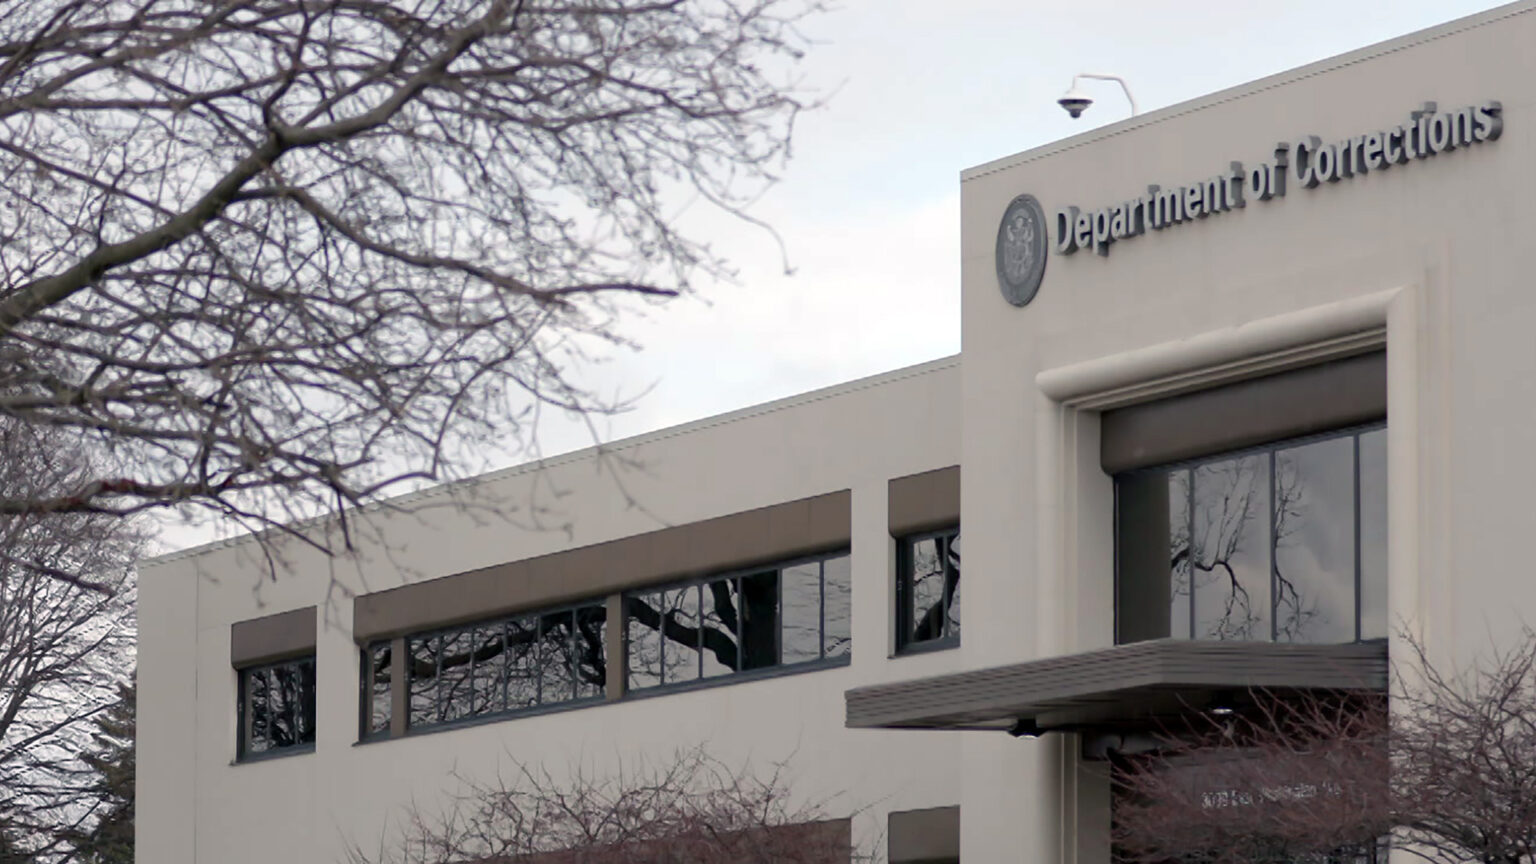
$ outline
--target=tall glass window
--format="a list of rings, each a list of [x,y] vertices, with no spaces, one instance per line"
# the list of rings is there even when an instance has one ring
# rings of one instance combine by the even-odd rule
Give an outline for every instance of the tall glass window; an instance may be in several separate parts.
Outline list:
[[[370,644],[362,653],[362,665],[361,674],[363,726],[362,737],[369,738],[387,735],[391,727],[392,702],[391,697],[391,679],[393,666],[392,645],[391,641],[378,641]]]
[[[1379,427],[1293,441],[1172,466],[1128,472],[1116,477],[1117,643],[1167,637],[1218,640],[1343,643],[1386,636],[1386,430]]]
[[[909,651],[958,645],[960,634],[960,530],[955,528],[902,537],[897,544],[897,651]]]
[[[703,680],[769,668],[844,658],[851,652],[851,572],[847,553],[838,554],[629,594],[624,599],[629,690],[688,684]]]

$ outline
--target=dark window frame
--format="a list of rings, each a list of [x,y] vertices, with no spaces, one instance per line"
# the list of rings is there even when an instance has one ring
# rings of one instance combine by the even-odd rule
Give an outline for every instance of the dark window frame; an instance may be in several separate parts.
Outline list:
[[[1320,431],[1300,436],[1281,438],[1233,450],[1218,451],[1164,464],[1140,467],[1113,474],[1114,496],[1112,525],[1114,534],[1113,624],[1114,644],[1133,644],[1121,641],[1121,511],[1121,478],[1135,475],[1166,474],[1182,470],[1193,471],[1200,466],[1258,455],[1266,455],[1268,462],[1266,516],[1270,568],[1269,639],[1263,641],[1278,643],[1277,632],[1279,611],[1275,596],[1276,536],[1273,530],[1275,455],[1279,452],[1333,440],[1351,438],[1353,483],[1352,496],[1354,630],[1352,643],[1376,641],[1381,637],[1366,637],[1364,633],[1363,610],[1362,495],[1361,488],[1360,443],[1363,436],[1388,430],[1389,420],[1383,419]],[[1195,590],[1191,584],[1190,597],[1189,633],[1184,635],[1170,634],[1169,638],[1196,639]],[[1194,483],[1190,480],[1190,496],[1194,494]],[[1194,519],[1192,507],[1188,518]]]
[[[393,674],[392,665],[395,639],[376,639],[361,646],[359,674],[359,741],[381,740],[390,737],[393,719]],[[385,714],[383,730],[373,729],[373,704],[376,664],[374,660],[374,651],[381,648],[390,660],[391,665],[387,666],[390,690],[386,692],[389,711]]]
[[[243,763],[314,752],[317,727],[317,662],[314,653],[237,668],[237,720],[236,763]],[[281,746],[274,741],[261,750],[254,749],[253,730],[254,724],[252,692],[256,676],[281,669],[294,669],[300,676],[299,701],[290,715],[292,728],[301,730],[301,739]],[[267,723],[272,722],[270,688],[267,695]],[[306,666],[308,670],[307,680],[302,671]]]
[[[606,617],[606,597],[599,597],[522,611],[486,619],[412,632],[404,635],[406,676],[403,682],[391,682],[392,687],[401,684],[407,688],[405,696],[407,703],[405,731],[404,736],[393,736],[387,731],[368,734],[370,713],[362,715],[359,742],[383,740],[565,710],[606,702],[606,683],[613,670],[605,668],[605,684],[596,695],[575,697],[579,686],[576,677],[580,662],[576,648],[578,612],[584,609],[600,609]],[[508,652],[503,641],[502,670],[498,677],[501,709],[427,722],[414,720],[410,706],[410,687],[415,680],[411,674],[412,661],[411,644],[419,640],[437,640],[433,652],[438,670],[434,677],[440,679],[442,667],[441,639],[447,637],[499,626],[504,641],[510,625],[532,618],[539,622],[534,651],[540,649],[545,618],[566,613],[570,619],[567,637],[571,668],[573,698],[551,702],[543,701],[543,675],[541,666],[537,704],[515,708],[508,708],[509,676],[507,672]],[[441,692],[434,686],[432,714],[440,719],[446,716]],[[389,639],[378,639],[363,646],[364,664],[368,664],[372,646],[391,643]],[[472,657],[467,672],[473,694],[475,663]],[[372,689],[364,689],[365,701]]]
[[[851,550],[848,546],[833,550],[770,562],[758,566],[719,571],[706,575],[660,583],[622,592],[620,633],[623,640],[621,655],[625,659],[624,680],[624,700],[688,691],[845,666],[851,662],[852,642],[851,595],[852,589]],[[740,596],[740,580],[768,572],[777,574],[778,599],[775,606],[777,627],[775,651],[776,663],[749,669],[738,669],[709,677],[700,674],[692,679],[669,683],[663,679],[655,684],[635,688],[631,683],[629,660],[629,603],[632,598],[695,587],[702,601],[703,585],[728,579],[737,580],[736,596]],[[818,569],[818,653],[817,658],[783,663],[784,570],[814,562],[821,565]],[[829,655],[827,641],[827,581],[826,562],[839,558],[849,558],[849,648],[841,654]],[[658,665],[664,670],[666,637],[662,637]],[[740,650],[742,630],[739,613],[736,640]],[[694,650],[702,654],[697,645]]]
[[[945,550],[961,535],[961,525],[956,523],[946,527],[907,534],[896,538],[896,607],[894,619],[896,628],[895,656],[903,656],[956,648],[961,644],[962,632],[950,633],[950,605],[953,593],[948,590],[948,576],[952,565],[948,553],[942,556],[943,579],[941,593],[942,609],[940,619],[943,631],[940,636],[914,640],[915,616],[915,546],[923,541],[945,538]],[[955,579],[958,587],[959,576]]]
[[[851,663],[852,617],[852,556],[850,547],[842,546],[828,551],[660,583],[541,608],[371,640],[360,646],[359,727],[358,745],[607,704],[618,698],[625,701],[715,686],[740,683],[846,666]],[[810,563],[818,563],[817,656],[812,659],[736,670],[680,682],[637,688],[629,687],[628,598],[695,586],[701,600],[704,585],[726,579],[736,580],[738,597],[742,580],[769,572],[775,573],[778,595],[775,605],[775,658],[783,656],[783,570]],[[501,625],[504,640],[507,626],[532,617],[539,620],[541,629],[546,616],[570,613],[573,671],[582,665],[575,647],[581,610],[601,610],[605,684],[593,695],[562,701],[467,715],[450,720],[425,723],[411,721],[411,643]],[[381,730],[371,730],[373,649],[405,645],[404,680],[390,682],[391,688],[406,687],[402,698],[391,689],[391,707],[398,698],[406,699],[406,722],[403,734],[396,735],[388,724]],[[829,652],[827,618],[827,561],[846,559],[848,590],[847,647],[838,653]],[[618,640],[617,651],[609,649],[609,600],[619,598]],[[507,704],[508,674],[504,660],[500,682],[503,707]],[[440,694],[434,694],[434,714],[442,717]],[[622,697],[611,696],[615,682],[622,682]],[[617,669],[606,662],[615,655],[624,663]],[[736,639],[739,650],[742,627],[739,612]],[[440,667],[441,651],[433,652]],[[573,681],[573,690],[583,685]]]

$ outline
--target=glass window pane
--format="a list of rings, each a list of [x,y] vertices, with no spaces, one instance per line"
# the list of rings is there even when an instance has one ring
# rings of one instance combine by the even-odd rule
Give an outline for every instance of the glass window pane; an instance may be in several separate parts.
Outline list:
[[[1355,637],[1354,462],[1352,437],[1343,437],[1276,452],[1274,489],[1276,633],[1280,641],[1323,643],[1350,643]]]
[[[735,672],[740,662],[737,635],[741,623],[739,611],[741,600],[739,595],[740,581],[733,578],[712,580],[702,586],[703,651],[702,649],[703,677],[714,677]]]
[[[1115,637],[1118,645],[1168,637],[1189,638],[1190,606],[1188,548],[1188,514],[1189,472],[1183,469],[1172,472],[1132,472],[1115,477],[1116,582]]]
[[[312,744],[315,739],[315,664],[313,659],[298,660],[296,681],[298,689],[294,699],[297,742],[301,744]]]
[[[780,632],[779,615],[779,571],[770,570],[743,577],[739,581],[740,601],[743,615],[742,630],[742,669],[768,668],[778,665]]]
[[[539,665],[536,648],[538,641],[538,622],[536,618],[526,617],[507,621],[504,626],[504,637],[507,655],[506,666],[506,705],[508,710],[518,710],[538,705]]]
[[[391,642],[377,642],[370,646],[369,655],[370,674],[369,691],[369,711],[368,730],[370,734],[381,734],[389,732],[392,707],[391,685],[392,663]]]
[[[577,634],[576,639],[577,662],[576,699],[604,696],[606,684],[606,633],[607,605],[597,604],[576,609]]]
[[[269,713],[268,717],[271,746],[277,748],[293,746],[298,740],[296,731],[295,704],[298,689],[294,677],[294,670],[290,667],[272,667],[262,673],[263,679],[267,681]]]
[[[1217,640],[1266,640],[1270,638],[1269,457],[1266,453],[1197,466],[1194,470],[1194,542],[1195,638]]]
[[[574,698],[574,679],[573,675],[574,659],[572,652],[572,624],[574,612],[570,609],[561,612],[540,616],[540,632],[538,662],[540,677],[540,704],[546,705],[567,702]]]
[[[249,714],[249,737],[245,751],[251,754],[260,753],[270,749],[271,733],[269,706],[269,682],[267,671],[263,669],[254,669],[245,671],[247,702],[247,710]]]
[[[502,681],[505,674],[506,653],[504,648],[502,624],[483,625],[470,631],[473,640],[471,648],[473,652],[471,686],[471,713],[478,716],[501,711],[503,695]]]
[[[1193,589],[1191,551],[1191,470],[1178,470],[1167,475],[1167,507],[1168,519],[1165,537],[1168,544],[1165,550],[1159,547],[1159,554],[1150,565],[1160,574],[1166,571],[1168,575],[1168,631],[1164,634],[1176,638],[1189,638],[1193,635],[1191,614]],[[1164,560],[1169,562],[1165,569]]]
[[[474,630],[452,631],[441,636],[439,646],[440,658],[438,687],[439,721],[448,722],[472,715],[471,660],[473,656]]]
[[[1387,585],[1387,434],[1385,428],[1361,435],[1359,441],[1360,475],[1361,613],[1361,637],[1365,639],[1386,638],[1389,634],[1388,592]]]
[[[851,563],[848,554],[824,560],[824,654],[828,657],[849,655],[851,651]]]
[[[945,583],[944,551],[942,538],[934,537],[911,542],[908,547],[908,564],[910,568],[910,601],[906,611],[910,617],[910,629],[906,636],[908,642],[921,642],[940,638],[943,634],[944,599]]]
[[[812,563],[782,569],[782,663],[789,664],[821,658],[821,585],[819,563]]]
[[[412,728],[437,722],[437,660],[435,635],[408,638],[409,692],[408,723]]]
[[[655,686],[661,684],[661,660],[662,646],[660,634],[660,610],[663,604],[663,596],[660,592],[626,597],[626,651],[628,671],[628,688],[637,690]]]
[[[667,590],[662,595],[662,630],[665,641],[663,656],[663,684],[673,684],[697,680],[701,670],[701,659],[699,650],[700,626],[699,585]]]
[[[958,638],[960,631],[960,564],[961,546],[960,533],[948,536],[945,548],[947,558],[946,577],[946,589],[949,595],[945,604],[946,623],[944,635],[949,638]]]

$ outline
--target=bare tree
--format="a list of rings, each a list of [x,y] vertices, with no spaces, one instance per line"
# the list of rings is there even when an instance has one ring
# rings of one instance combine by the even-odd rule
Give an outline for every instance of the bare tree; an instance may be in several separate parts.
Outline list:
[[[725,264],[676,222],[690,205],[741,215],[784,158],[800,103],[788,76],[805,43],[795,27],[817,0],[0,0],[0,408],[1,414],[101,445],[114,465],[44,497],[0,496],[0,512],[126,513],[170,505],[224,515],[254,528],[374,500],[397,484],[452,476],[471,445],[527,446],[540,406],[588,413],[608,404],[582,388],[572,371],[600,347],[624,341],[617,322],[629,299],[665,297],[689,290],[693,278],[727,273]]]
[[[1246,711],[1233,715],[1194,717],[1186,728],[1166,730],[1162,749],[1125,758],[1115,768],[1114,838],[1122,861],[1152,864],[1175,861],[1239,864],[1307,860],[1309,856],[1337,857],[1369,852],[1393,825],[1388,765],[1386,699],[1363,695],[1280,698],[1258,693]]]
[[[795,803],[780,768],[765,776],[727,765],[698,748],[681,751],[664,764],[634,764],[605,776],[577,766],[565,780],[543,768],[524,764],[490,783],[469,781],[441,812],[412,807],[403,837],[383,840],[377,853],[367,854],[355,846],[350,857],[353,864],[630,864],[826,864],[875,860],[874,853],[854,845],[847,821],[831,818],[820,804]]]
[[[1189,729],[1169,731],[1160,750],[1126,758],[1116,771],[1115,837],[1124,860],[1149,864],[1177,859],[1226,864],[1303,860],[1375,860],[1383,839],[1433,864],[1531,864],[1536,861],[1536,632],[1526,631],[1520,643],[1467,668],[1448,671],[1436,667],[1415,643],[1409,662],[1399,667],[1391,697],[1366,694],[1254,694],[1252,707],[1233,715],[1196,718]]]
[[[133,563],[143,541],[133,523],[102,514],[74,513],[0,515],[0,822],[12,841],[34,853],[56,849],[61,835],[92,823],[98,802],[96,778],[81,754],[91,744],[92,719],[117,702],[117,684],[128,676],[133,638]],[[59,450],[51,433],[11,421],[0,421],[0,491],[16,498],[44,498],[77,485],[89,472],[88,463],[77,453]]]
[[[1413,645],[1414,664],[1402,677],[1392,734],[1394,781],[1403,844],[1431,862],[1446,864],[1475,861],[1491,864],[1531,864],[1536,861],[1536,631],[1526,629],[1520,641],[1465,669],[1445,670],[1429,662],[1421,645]]]

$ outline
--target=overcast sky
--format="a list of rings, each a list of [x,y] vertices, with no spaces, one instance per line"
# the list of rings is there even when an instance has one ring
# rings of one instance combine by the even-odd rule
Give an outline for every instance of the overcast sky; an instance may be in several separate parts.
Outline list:
[[[628,329],[646,348],[641,354],[616,356],[603,374],[636,386],[654,384],[636,410],[609,423],[610,436],[634,434],[959,352],[958,176],[963,169],[1121,119],[1129,113],[1124,99],[1111,82],[1090,86],[1098,103],[1075,122],[1054,103],[1077,71],[1117,74],[1127,79],[1145,112],[1500,5],[1488,0],[1295,0],[1280,4],[1235,0],[1057,0],[843,0],[841,9],[816,21],[811,30],[821,42],[803,67],[811,84],[831,94],[829,106],[803,119],[787,176],[756,211],[782,232],[796,274],[784,277],[774,244],[763,234],[744,227],[722,240],[741,272],[739,284],[712,286],[697,300],[677,303]],[[552,433],[543,441],[546,453],[590,443]]]
[[[807,29],[819,42],[801,69],[808,85],[827,97],[828,105],[802,119],[785,179],[753,211],[781,232],[795,273],[785,277],[776,243],[748,225],[725,228],[716,241],[739,269],[737,284],[706,286],[699,298],[677,302],[625,328],[644,350],[613,355],[592,379],[632,393],[650,387],[633,411],[602,423],[605,440],[632,435],[959,352],[958,176],[962,169],[1121,119],[1129,110],[1113,83],[1090,85],[1097,104],[1075,122],[1054,103],[1077,71],[1116,74],[1128,79],[1142,111],[1156,109],[1502,4],[1480,0],[1292,0],[1282,4],[1231,0],[841,0],[841,8],[812,21]],[[540,447],[548,456],[593,443],[587,433],[556,423],[544,430]],[[206,532],[173,531],[164,540],[172,548],[207,539]]]

